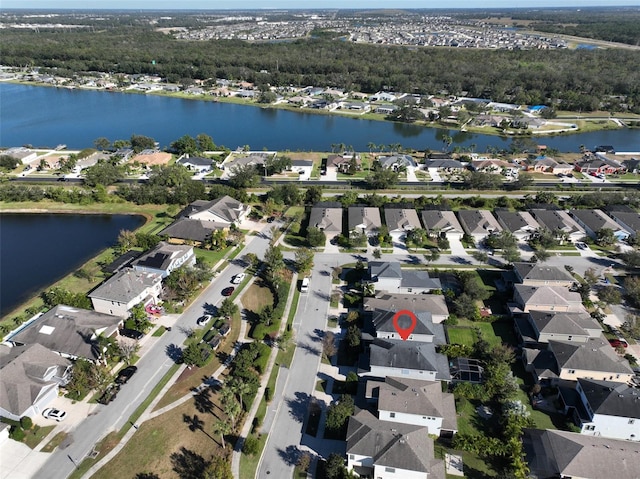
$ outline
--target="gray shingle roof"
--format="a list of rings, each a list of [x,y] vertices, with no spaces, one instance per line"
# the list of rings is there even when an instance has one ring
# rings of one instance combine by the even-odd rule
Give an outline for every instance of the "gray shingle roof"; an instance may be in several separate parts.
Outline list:
[[[381,227],[382,223],[379,208],[375,207],[355,206],[350,206],[348,209],[348,227],[350,232],[363,225],[366,232],[372,232],[377,230]]]
[[[529,467],[533,478],[544,479],[555,477],[578,477],[586,479],[600,479],[611,477],[618,479],[640,479],[640,443],[585,435],[556,430],[523,429],[523,445]]]
[[[184,218],[180,218],[159,232],[159,235],[165,235],[171,238],[175,238],[195,241],[200,242],[205,242],[214,230],[226,227],[226,224],[218,224],[213,222]]]
[[[538,228],[539,225],[529,212],[513,212],[506,210],[498,209],[493,212],[503,228],[513,233],[521,231],[532,231]]]
[[[192,249],[192,246],[186,245],[174,245],[163,241],[159,243],[156,247],[133,262],[133,266],[146,267],[161,270],[165,270],[169,267],[176,256],[182,256],[190,250]]]
[[[175,163],[185,165],[208,166],[212,166],[215,161],[209,158],[197,157],[189,157],[187,158],[182,158]]]
[[[211,201],[198,200],[190,204],[185,211],[187,216],[193,219],[198,219],[198,213],[208,212],[218,217],[222,220],[231,223],[237,221],[246,208],[244,204],[237,200],[227,195],[226,195]]]
[[[615,231],[624,229],[600,210],[584,209],[579,210],[571,210],[570,214],[578,221],[594,232],[596,232],[603,228],[609,228]]]
[[[127,303],[132,299],[144,292],[148,288],[161,281],[161,276],[155,273],[137,272],[132,269],[127,268],[120,271],[100,285],[87,295],[88,297],[95,298],[122,303]]]
[[[578,382],[592,410],[597,414],[640,419],[640,390],[631,387],[626,384],[607,381],[588,379],[579,379]]]
[[[448,315],[449,313],[444,296],[440,295],[426,294],[414,295],[416,294],[395,294],[383,293],[376,297],[364,299],[364,307],[365,311],[372,311],[377,308],[397,311],[403,309],[408,309],[416,313],[422,311],[429,311],[434,315]]]
[[[444,477],[444,465],[442,460],[434,459],[434,451],[433,440],[428,436],[427,429],[423,427],[385,421],[380,421],[369,411],[361,410],[349,419],[346,441],[347,441],[347,454],[354,454],[371,457],[375,465],[429,473],[429,477]],[[441,473],[435,472],[439,469],[442,469]]]
[[[441,324],[434,324],[432,321],[431,312],[414,312],[417,320],[415,328],[412,333],[423,335],[432,335],[436,344],[445,344],[446,340],[444,328]],[[396,332],[393,322],[393,318],[398,310],[392,310],[376,309],[373,313],[373,324],[377,332]],[[401,327],[408,327],[410,324],[410,318],[403,316],[397,319]]]
[[[502,228],[491,212],[484,210],[460,210],[458,213],[458,218],[464,230],[469,234],[488,234],[491,232],[498,232],[502,231]]]
[[[552,282],[556,281],[563,282],[575,282],[574,277],[565,270],[557,267],[545,264],[535,263],[516,262],[513,265],[514,270],[523,283],[527,280],[542,281],[548,281]]]
[[[414,270],[403,270],[402,273],[401,287],[406,288],[419,288],[442,289],[442,286],[439,278],[430,278],[428,271]]]
[[[370,346],[370,366],[386,367],[415,370],[432,371],[437,373],[437,378],[441,380],[449,380],[450,376],[448,364],[446,356],[435,352],[435,343],[430,343],[411,341],[375,339]]]
[[[44,381],[43,378],[50,367],[57,367],[60,378],[72,363],[37,343],[27,346],[8,347],[0,345],[0,407],[20,417],[41,395],[44,390],[48,390],[55,387],[56,381]]]
[[[561,334],[589,336],[587,329],[592,329],[601,330],[600,324],[586,312],[559,312],[537,311],[534,310],[529,313],[531,323],[535,325],[536,329],[541,333],[550,334]]]
[[[460,223],[456,217],[453,211],[425,210],[421,214],[423,223],[427,231],[435,230],[443,233],[454,232],[463,233],[464,231]]]
[[[368,263],[370,276],[371,279],[382,278],[402,278],[402,272],[400,263],[396,261],[389,261],[385,262],[381,261],[371,261]]]
[[[561,230],[569,234],[576,232],[584,233],[584,229],[571,218],[567,212],[559,210],[537,209],[532,209],[530,212],[539,224],[551,231]]]
[[[34,344],[39,344],[52,351],[76,357],[94,360],[99,358],[96,339],[98,334],[108,338],[117,330],[122,318],[89,310],[62,305],[57,305],[21,331],[9,339],[13,342],[27,345]]]
[[[406,231],[421,228],[421,224],[416,211],[414,209],[406,208],[395,208],[385,207],[384,212],[385,218],[385,222],[389,230],[390,231],[401,230]]]
[[[341,205],[333,206],[320,204],[312,207],[310,215],[309,226],[318,228],[326,232],[333,233],[342,233],[342,221],[343,211]]]
[[[569,369],[591,371],[596,371],[614,374],[633,374],[633,370],[625,359],[619,357],[602,335],[600,338],[591,338],[585,343],[576,343],[564,341],[549,341],[549,346],[560,368]]]
[[[522,299],[525,305],[542,306],[546,306],[553,305],[555,306],[570,307],[574,306],[579,309],[582,303],[580,295],[575,292],[570,292],[567,287],[553,286],[533,286],[517,284],[513,287]]]

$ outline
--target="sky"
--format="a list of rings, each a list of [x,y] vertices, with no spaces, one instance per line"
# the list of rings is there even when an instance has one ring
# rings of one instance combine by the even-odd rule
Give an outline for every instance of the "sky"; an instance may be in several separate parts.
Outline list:
[[[553,7],[631,6],[640,7],[640,0],[521,0],[517,2],[513,0],[355,0],[248,0],[241,1],[235,0],[76,0],[0,0],[0,9],[24,8],[71,9],[142,9],[161,10],[184,9],[263,9],[291,9],[302,8],[309,9],[340,8],[344,9],[361,8],[461,8],[520,8]]]

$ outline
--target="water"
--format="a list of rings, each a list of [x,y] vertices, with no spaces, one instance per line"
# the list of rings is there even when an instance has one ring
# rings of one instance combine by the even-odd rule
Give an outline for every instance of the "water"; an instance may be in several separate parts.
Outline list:
[[[129,215],[88,215],[66,214],[20,214],[6,213],[0,215],[0,237],[1,241],[0,256],[0,318],[19,305],[80,266],[106,248],[114,245],[121,230],[136,230],[144,221],[144,217]]]
[[[28,144],[53,147],[64,143],[70,148],[92,147],[95,138],[128,139],[133,133],[153,137],[163,148],[186,133],[192,136],[202,133],[210,135],[217,144],[233,148],[248,145],[253,149],[316,151],[330,151],[332,144],[343,143],[361,151],[367,151],[369,143],[386,145],[395,144],[420,149],[440,150],[443,146],[442,135],[450,135],[453,139],[452,146],[475,147],[475,151],[486,151],[488,147],[507,148],[512,140],[505,138],[380,121],[362,120],[334,115],[323,115],[241,105],[190,100],[150,95],[64,89],[0,83],[0,145],[8,147]],[[619,151],[640,151],[640,130],[621,129],[542,138],[538,142],[565,152],[579,150],[580,144],[589,148],[603,144],[612,145]]]

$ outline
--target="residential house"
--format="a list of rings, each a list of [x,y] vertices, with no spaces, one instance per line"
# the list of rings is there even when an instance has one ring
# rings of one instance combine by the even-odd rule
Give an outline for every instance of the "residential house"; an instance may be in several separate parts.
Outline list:
[[[133,262],[132,265],[135,271],[154,273],[158,274],[165,278],[173,271],[182,266],[194,266],[196,261],[193,247],[189,245],[175,245],[162,241],[156,247]]]
[[[374,112],[380,114],[388,115],[391,114],[399,108],[395,105],[391,104],[386,104],[382,105],[376,105],[374,108]]]
[[[379,420],[370,412],[366,410],[360,410],[350,418],[346,436],[347,470],[353,471],[361,477],[374,477],[378,479],[393,479],[397,478],[416,479],[444,479],[445,475],[444,462],[440,459],[435,459],[433,439],[430,438],[425,427]]]
[[[335,168],[339,172],[344,173],[348,172],[352,164],[355,165],[356,170],[360,170],[362,166],[362,162],[360,157],[357,153],[355,156],[351,155],[348,156],[344,155],[329,155],[327,159],[327,167],[331,168]]]
[[[380,91],[371,96],[370,99],[371,102],[388,102],[392,103],[393,102],[397,99],[399,98],[395,93],[383,92]]]
[[[409,155],[395,155],[391,156],[380,156],[376,159],[383,169],[390,169],[394,171],[399,171],[406,168],[411,167],[417,167],[415,160]]]
[[[556,238],[563,244],[567,241],[573,243],[581,241],[586,234],[584,228],[571,218],[567,212],[562,210],[548,209],[531,209],[529,211],[541,227],[545,228],[554,233]]]
[[[348,225],[349,233],[355,232],[367,234],[367,236],[372,236],[377,235],[382,224],[379,208],[375,207],[357,206],[350,206],[348,209]]]
[[[627,172],[636,174],[640,173],[640,159],[633,157],[635,158],[625,159],[622,163],[622,164]]]
[[[560,387],[559,399],[564,404],[564,412],[572,417],[575,423],[580,429],[581,434],[633,441],[640,441],[640,390],[623,383],[588,379],[578,379],[574,387]]]
[[[379,420],[426,427],[430,435],[440,436],[444,435],[450,437],[457,432],[457,423],[454,394],[442,392],[442,386],[440,382],[425,381],[396,377],[386,377],[384,381],[367,380],[365,397],[377,405]]]
[[[383,378],[389,376],[404,377],[431,381],[450,380],[450,375],[447,357],[436,352],[436,342],[423,342],[386,339],[375,339],[369,346],[369,367],[359,371],[362,376]]]
[[[125,163],[129,161],[135,153],[133,149],[129,148],[119,148],[112,154],[112,158],[113,157],[119,158],[121,163]]]
[[[608,158],[604,153],[596,153],[595,155],[591,154],[587,154],[582,159],[575,162],[575,170],[583,173],[589,175],[593,173],[598,174],[611,174],[620,173],[625,171],[625,166],[618,161]]]
[[[612,205],[604,208],[607,214],[623,229],[629,232],[631,236],[637,236],[640,231],[640,214],[629,207],[625,205]]]
[[[116,335],[118,329],[122,324],[122,317],[64,305],[57,305],[9,338],[8,341],[17,346],[27,346],[33,344],[38,344],[65,358],[73,360],[80,358],[95,362],[103,360],[103,354],[98,343],[98,337],[108,338]]]
[[[372,312],[377,309],[394,311],[409,310],[415,313],[426,311],[430,312],[433,323],[439,324],[446,320],[449,316],[449,312],[443,295],[437,294],[395,294],[383,292],[373,297],[365,297],[363,303],[364,312]]]
[[[561,312],[579,312],[583,311],[582,300],[579,293],[569,291],[566,287],[554,286],[532,286],[521,284],[514,285],[513,304],[509,305],[511,309],[512,313],[527,313],[534,310]]]
[[[473,237],[476,243],[481,243],[490,233],[500,233],[503,229],[489,210],[460,210],[458,213],[459,222],[466,233]]]
[[[410,293],[415,294],[424,293],[428,293],[434,290],[440,290],[442,286],[439,279],[435,278],[430,278],[427,271],[415,270],[402,270],[399,262],[370,261],[368,265],[368,271],[369,281],[375,284],[375,291],[385,291],[389,293]]]
[[[236,157],[226,165],[226,162],[223,166],[224,169],[229,171],[232,173],[237,168],[249,166],[253,166],[261,168],[264,168],[267,160],[275,158],[275,152],[252,152],[247,155]]]
[[[416,211],[412,208],[393,207],[385,206],[384,213],[386,225],[394,243],[400,246],[404,241],[407,231],[421,228],[421,224]]]
[[[464,233],[462,226],[456,217],[453,211],[427,210],[423,210],[421,214],[422,218],[422,222],[429,236],[437,238],[439,237],[443,237],[450,241],[459,241],[462,237]]]
[[[40,414],[58,395],[58,387],[67,383],[70,377],[71,362],[49,350],[40,344],[10,347],[5,345],[0,345],[0,416],[17,421],[23,416],[34,417]]]
[[[430,159],[425,162],[425,168],[429,171],[434,170],[439,173],[461,173],[466,170],[466,165],[459,161],[449,158],[447,159]]]
[[[512,175],[518,172],[520,169],[519,165],[502,160],[496,159],[484,159],[480,160],[473,160],[471,163],[472,170],[485,173],[508,175]]]
[[[298,173],[300,181],[306,181],[310,179],[313,168],[313,160],[297,159],[299,160],[292,160],[291,165],[291,171]]]
[[[416,319],[416,323],[409,336],[402,340],[442,344],[446,344],[446,340],[443,324],[434,324],[430,311],[419,311],[421,312],[409,311],[415,314]],[[397,313],[403,310],[387,309],[375,309],[370,314],[376,337],[383,339],[399,339],[400,337],[394,323],[394,318]],[[410,317],[406,315],[401,315],[397,321],[401,328],[406,329],[411,327],[412,321]]]
[[[128,268],[119,271],[88,294],[96,311],[115,316],[127,317],[134,306],[142,302],[144,305],[158,303],[162,287],[162,276],[154,273],[139,272]]]
[[[640,462],[637,460],[640,450],[636,443],[608,438],[591,436],[559,430],[524,429],[522,438],[523,448],[532,479],[562,478],[589,479],[601,479],[611,477],[618,479],[638,479],[640,475]]]
[[[515,327],[521,343],[528,347],[536,347],[553,340],[559,340],[586,343],[591,338],[599,338],[602,333],[602,326],[585,310],[581,312],[555,312],[532,310],[527,315],[515,318]]]
[[[535,159],[531,165],[530,165],[529,169],[535,172],[542,173],[548,173],[556,175],[561,174],[568,174],[572,172],[574,168],[573,166],[569,164],[564,162],[560,162],[550,157],[543,156]]]
[[[574,277],[569,272],[564,269],[542,263],[537,263],[515,262],[513,265],[513,270],[517,282],[529,286],[553,286],[570,287],[574,285],[576,281]]]
[[[180,216],[184,216],[190,219],[206,221],[218,225],[223,225],[229,228],[232,224],[238,227],[246,218],[250,211],[250,205],[246,205],[239,201],[226,195],[211,201],[201,200],[197,200],[188,205],[183,211]]]
[[[34,160],[38,157],[37,151],[32,150],[28,148],[22,147],[13,147],[3,151],[2,154],[4,155],[20,161],[22,164],[26,164]]]
[[[522,357],[526,370],[531,373],[536,382],[541,381],[556,385],[562,381],[576,381],[581,378],[604,380],[623,383],[628,383],[635,374],[627,360],[619,356],[603,335],[597,338],[590,338],[585,342],[562,341],[550,340],[546,350],[524,348]]]
[[[514,212],[504,209],[495,209],[494,214],[498,221],[505,230],[511,232],[519,242],[526,242],[531,236],[540,226],[530,213],[518,211]]]
[[[623,240],[630,236],[631,233],[625,229],[605,214],[602,210],[596,209],[576,209],[569,212],[569,213],[579,225],[583,227],[588,235],[593,239],[597,238],[597,235],[600,230],[606,228],[611,229],[618,240]]]
[[[325,234],[337,235],[342,233],[343,210],[341,204],[337,202],[321,202],[312,207],[310,214],[309,227],[315,227],[325,232]]]
[[[216,164],[216,163],[213,159],[200,157],[192,157],[188,155],[184,156],[175,162],[178,164],[184,166],[190,170],[201,174],[212,171]]]

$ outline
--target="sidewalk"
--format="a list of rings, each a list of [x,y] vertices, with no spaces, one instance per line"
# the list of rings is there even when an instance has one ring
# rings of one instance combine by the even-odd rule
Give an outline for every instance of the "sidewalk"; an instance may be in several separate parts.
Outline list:
[[[254,419],[260,404],[278,354],[279,348],[272,348],[266,370],[262,377],[260,386],[240,432],[233,451],[231,468],[235,478],[240,478],[240,468],[241,452],[244,440],[250,434]],[[278,334],[281,335],[285,330],[294,295],[295,295],[295,288],[297,284],[297,273],[295,273],[291,280],[292,287],[289,292],[282,318]],[[291,345],[288,347],[295,347]]]

